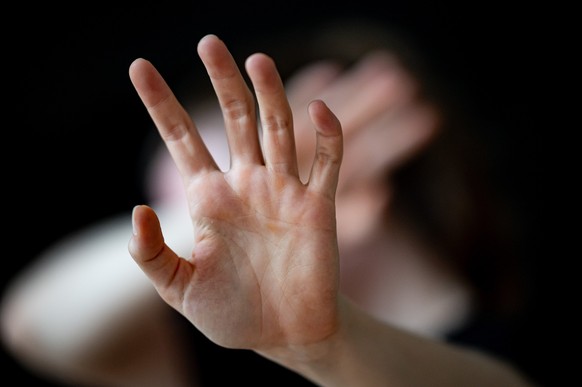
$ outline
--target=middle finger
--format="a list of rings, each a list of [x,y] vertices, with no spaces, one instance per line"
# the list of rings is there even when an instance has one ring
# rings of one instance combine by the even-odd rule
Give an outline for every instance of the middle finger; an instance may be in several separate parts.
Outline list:
[[[231,164],[238,163],[262,163],[262,157],[258,140],[257,123],[253,96],[242,76],[235,61],[224,43],[217,37],[213,35],[207,35],[199,42],[198,53],[206,68],[218,98],[224,119],[231,156]]]

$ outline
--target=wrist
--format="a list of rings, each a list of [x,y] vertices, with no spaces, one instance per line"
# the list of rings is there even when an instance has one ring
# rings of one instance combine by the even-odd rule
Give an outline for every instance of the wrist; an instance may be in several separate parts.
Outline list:
[[[315,342],[296,344],[290,344],[284,347],[271,348],[263,350],[257,350],[256,352],[265,357],[297,373],[318,384],[329,385],[325,382],[328,376],[337,373],[337,367],[342,361],[342,357],[345,352],[348,341],[348,333],[353,322],[355,320],[354,315],[355,307],[347,300],[340,296],[338,303],[337,322],[330,334]]]

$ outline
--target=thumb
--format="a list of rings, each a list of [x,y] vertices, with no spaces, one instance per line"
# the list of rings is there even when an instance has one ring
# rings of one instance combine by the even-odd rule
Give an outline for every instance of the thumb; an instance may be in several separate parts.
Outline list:
[[[139,205],[133,208],[132,216],[133,234],[128,247],[130,255],[150,280],[162,298],[172,306],[179,307],[176,303],[184,289],[192,272],[192,267],[187,261],[182,259],[171,249],[165,243],[158,216],[151,207],[144,205]]]

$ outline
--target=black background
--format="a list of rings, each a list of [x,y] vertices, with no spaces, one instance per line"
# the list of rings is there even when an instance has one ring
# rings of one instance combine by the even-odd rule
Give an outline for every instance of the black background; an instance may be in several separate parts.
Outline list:
[[[388,1],[373,6],[365,1],[350,5],[337,5],[295,2],[239,2],[235,4],[170,1],[155,3],[129,1],[107,4],[99,2],[18,6],[3,15],[13,23],[11,27],[4,26],[4,82],[3,163],[6,249],[0,281],[2,287],[41,252],[62,236],[112,215],[128,211],[142,200],[140,165],[145,139],[150,135],[151,123],[128,78],[128,66],[135,57],[150,58],[174,88],[192,71],[202,71],[195,51],[196,43],[206,33],[215,33],[233,47],[248,38],[291,25],[311,25],[327,18],[358,15],[385,22],[408,35],[423,52],[433,70],[467,101],[466,109],[483,124],[481,134],[491,150],[494,170],[500,186],[511,201],[523,224],[524,250],[537,276],[540,256],[539,175],[541,169],[539,145],[540,131],[537,107],[540,69],[539,48],[548,44],[548,33],[539,11],[517,3],[450,5],[443,3]],[[7,354],[2,353],[3,370],[8,366],[14,384],[49,385],[25,370]],[[535,296],[541,308],[532,312],[532,334],[537,328],[536,322],[544,313],[546,289],[535,288]],[[529,367],[542,381],[551,371],[543,366],[546,354]],[[536,349],[552,340],[536,331]]]

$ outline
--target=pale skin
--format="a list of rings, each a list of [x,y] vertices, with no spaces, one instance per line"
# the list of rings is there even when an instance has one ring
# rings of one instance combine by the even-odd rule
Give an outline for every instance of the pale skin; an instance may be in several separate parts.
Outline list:
[[[215,343],[226,347],[250,349],[303,375],[317,384],[329,386],[424,386],[479,386],[528,386],[522,377],[508,365],[480,353],[410,334],[375,319],[343,297],[339,290],[339,253],[336,226],[335,200],[343,149],[341,123],[322,100],[313,100],[307,109],[316,135],[313,162],[306,182],[301,179],[296,155],[293,117],[282,83],[272,59],[261,53],[250,56],[245,64],[254,92],[249,89],[227,48],[216,36],[208,35],[199,42],[198,53],[207,70],[222,109],[231,157],[230,168],[223,172],[217,166],[202,140],[195,124],[151,63],[139,58],[130,66],[130,78],[160,133],[182,177],[193,227],[194,248],[189,256],[180,257],[166,244],[156,213],[146,205],[135,207],[133,214],[134,233],[129,244],[130,254],[151,281],[163,300],[182,314]],[[257,122],[254,94],[261,119]],[[259,141],[259,123],[262,129],[262,137]]]
[[[219,170],[196,132],[196,128],[149,63],[139,59],[131,67],[131,78],[161,133],[184,179],[194,228],[195,247],[190,257],[182,259],[165,246],[153,213],[145,207],[137,207],[134,212],[135,235],[129,249],[165,300],[188,318],[210,338],[219,344],[230,347],[261,348],[318,341],[333,332],[337,310],[337,245],[334,220],[334,194],[342,151],[340,124],[323,103],[317,100],[309,107],[319,136],[318,155],[309,183],[305,185],[299,182],[292,127],[292,118],[282,85],[272,61],[261,53],[248,58],[247,69],[256,89],[264,131],[264,158],[259,145],[253,98],[225,47],[213,36],[200,41],[199,53],[208,70],[223,110],[233,160],[230,170],[224,173]],[[305,337],[304,332],[310,332],[313,337]]]

